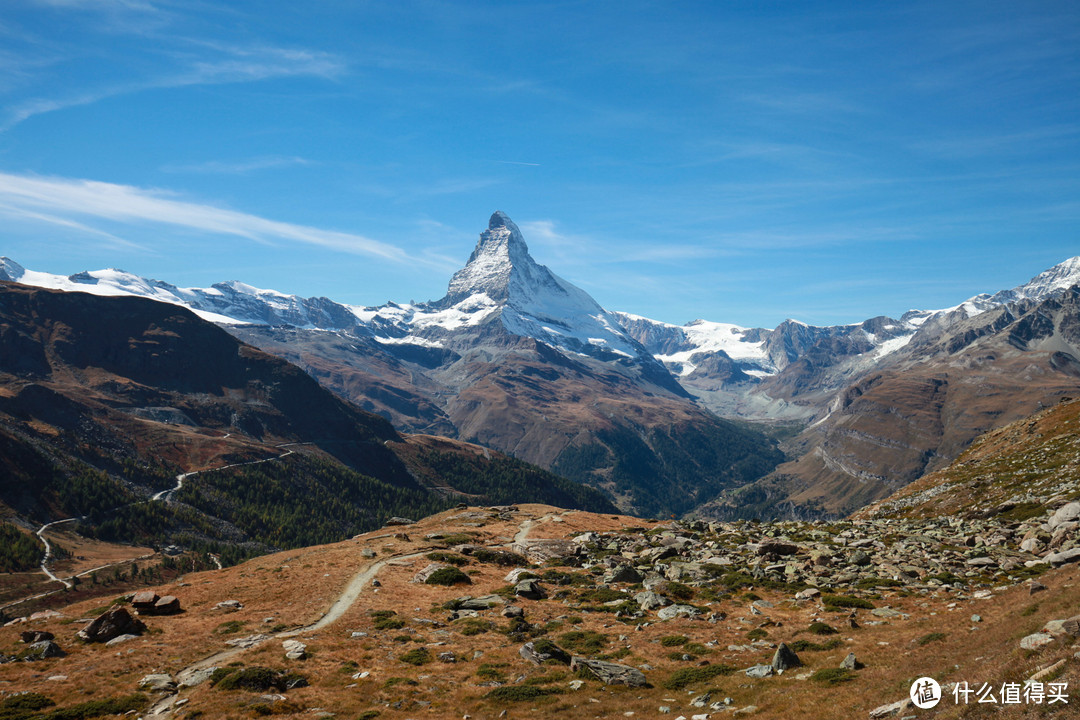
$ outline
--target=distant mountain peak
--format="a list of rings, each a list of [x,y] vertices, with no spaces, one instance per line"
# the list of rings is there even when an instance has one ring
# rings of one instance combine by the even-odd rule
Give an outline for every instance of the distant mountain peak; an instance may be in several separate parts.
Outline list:
[[[476,294],[485,293],[491,300],[501,303],[510,302],[513,296],[531,292],[541,286],[559,286],[547,268],[536,263],[529,253],[524,237],[514,222],[503,211],[497,211],[490,216],[488,228],[482,233],[465,267],[454,274],[450,281],[444,304],[453,304]]]

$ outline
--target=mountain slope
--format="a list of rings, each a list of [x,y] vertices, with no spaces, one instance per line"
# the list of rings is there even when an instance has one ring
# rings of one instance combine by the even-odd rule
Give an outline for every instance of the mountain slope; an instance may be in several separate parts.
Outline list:
[[[374,527],[393,514],[421,514],[449,506],[464,497],[495,502],[542,500],[604,510],[614,509],[598,493],[496,453],[481,454],[450,441],[433,447],[430,439],[401,437],[387,421],[343,402],[294,365],[240,342],[220,328],[179,307],[134,297],[107,298],[0,283],[0,505],[6,513],[36,524],[63,518],[82,518],[81,531],[107,539],[177,544],[228,551],[232,556],[340,538]],[[441,465],[455,466],[454,481],[439,480]],[[178,473],[199,473],[178,484]]]
[[[840,395],[828,415],[791,442],[798,460],[780,466],[772,475],[728,497],[704,512],[720,515],[766,512],[771,507],[806,516],[842,515],[888,495],[900,487],[951,462],[980,434],[1021,418],[1080,391],[1080,287],[1075,286],[1039,302],[1028,300],[984,312],[925,335],[921,332],[887,364],[863,375]]]

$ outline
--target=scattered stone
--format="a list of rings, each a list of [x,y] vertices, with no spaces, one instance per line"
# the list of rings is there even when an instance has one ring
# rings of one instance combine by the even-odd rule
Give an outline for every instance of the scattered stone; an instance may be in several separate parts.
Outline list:
[[[179,687],[194,687],[199,685],[208,680],[218,668],[215,666],[211,667],[185,670],[180,673],[177,678],[177,683]]]
[[[1074,548],[1050,554],[1044,557],[1044,561],[1054,567],[1058,567],[1062,565],[1076,562],[1080,562],[1080,546]]]
[[[536,600],[541,600],[547,598],[547,594],[537,579],[527,579],[518,583],[514,589],[516,595],[527,599]]]
[[[502,610],[501,615],[505,618],[523,618],[525,613],[523,608],[513,605],[508,605]]]
[[[242,648],[249,648],[259,644],[270,637],[269,636],[261,633],[225,641],[226,645]]]
[[[42,630],[30,630],[19,633],[22,642],[28,644],[32,644],[43,641],[52,640],[55,638],[54,634],[50,632]]]
[[[113,607],[92,621],[76,634],[88,642],[99,642],[103,643],[125,634],[140,635],[146,630],[146,625],[133,616],[125,607]]]
[[[864,667],[863,663],[857,660],[856,656],[853,652],[849,652],[840,665],[840,668],[853,671],[861,669]]]
[[[133,596],[131,603],[134,609],[141,614],[141,612],[151,609],[160,597],[154,591],[140,591]]]
[[[744,674],[749,677],[756,679],[762,679],[774,675],[775,671],[772,665],[755,665],[745,670]]]
[[[641,573],[631,566],[626,564],[622,564],[605,574],[603,581],[606,583],[622,583],[633,584],[640,583],[644,579]]]
[[[796,653],[787,646],[786,643],[780,643],[775,652],[772,659],[771,664],[772,669],[781,674],[786,670],[797,667],[801,667],[802,663]]]
[[[487,595],[478,597],[465,596],[456,600],[457,609],[462,610],[469,610],[480,611],[489,609],[498,605],[504,605],[506,601],[501,596],[495,595]]]
[[[455,653],[448,651],[446,652],[442,652],[437,655],[437,659],[441,662],[446,663],[455,663],[457,659]]]
[[[816,588],[808,588],[798,592],[794,597],[798,600],[811,600],[820,596],[821,592]]]
[[[154,692],[170,693],[176,690],[177,684],[169,674],[150,674],[143,677],[139,682],[138,688]]]
[[[906,698],[890,704],[880,706],[870,711],[868,716],[873,720],[877,720],[881,718],[896,716],[910,707],[911,703],[910,698]]]
[[[680,605],[670,605],[660,609],[657,614],[658,619],[665,621],[680,617],[696,618],[702,614],[700,610],[694,606],[678,604]]]
[[[177,597],[170,595],[158,598],[152,605],[147,614],[156,615],[172,615],[177,614],[182,611],[180,601]]]
[[[384,523],[384,527],[401,526],[416,524],[414,520],[400,517],[392,517]]]
[[[236,611],[242,609],[243,607],[242,603],[237,600],[232,599],[228,600],[222,601],[213,606],[217,610]]]
[[[301,660],[307,658],[306,650],[306,646],[303,642],[293,639],[289,639],[282,642],[282,646],[285,651],[285,658],[292,660]]]
[[[106,642],[104,646],[109,647],[118,645],[138,638],[139,636],[132,634],[122,634]]]
[[[1052,635],[1046,632],[1037,632],[1023,638],[1020,642],[1020,648],[1027,650],[1034,650],[1045,646],[1053,642],[1054,639]]]
[[[633,597],[634,601],[638,603],[641,610],[645,611],[649,611],[672,604],[670,600],[652,591],[643,591]]]
[[[1033,579],[1029,581],[1029,594],[1033,595],[1039,592],[1047,590],[1047,586],[1037,580]]]
[[[570,668],[572,672],[584,671],[591,674],[603,683],[609,685],[627,685],[633,687],[642,687],[647,685],[646,677],[640,670],[628,666],[606,661],[595,660],[574,656],[571,660]]]
[[[982,619],[981,615],[975,614],[973,614],[969,620],[973,623],[978,623],[982,622],[983,617]]]
[[[553,661],[564,664],[570,664],[573,659],[570,655],[550,641],[539,640],[526,643],[519,649],[519,655],[528,662],[539,666],[549,661]]]
[[[43,640],[29,645],[27,649],[19,653],[19,658],[25,661],[30,662],[54,658],[64,657],[66,654],[56,643],[51,640]]]

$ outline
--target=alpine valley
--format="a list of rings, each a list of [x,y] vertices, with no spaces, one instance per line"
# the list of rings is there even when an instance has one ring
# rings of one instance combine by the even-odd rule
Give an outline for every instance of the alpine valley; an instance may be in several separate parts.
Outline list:
[[[249,345],[295,364],[336,395],[390,422],[378,432],[440,436],[495,450],[604,492],[621,511],[646,516],[693,514],[708,519],[844,516],[955,460],[978,435],[1024,417],[1080,390],[1080,257],[1067,260],[1017,288],[974,297],[945,310],[911,310],[899,318],[875,317],[854,325],[815,328],[789,319],[772,330],[699,320],[680,327],[605,309],[585,292],[534,261],[518,228],[503,212],[495,212],[464,267],[452,276],[445,297],[426,303],[355,307],[320,298],[303,298],[232,282],[186,289],[112,269],[62,276],[27,270],[8,258],[0,259],[0,281],[108,296],[134,296],[185,307]],[[222,423],[221,430],[255,438],[242,423]],[[145,406],[128,414],[147,422]]]

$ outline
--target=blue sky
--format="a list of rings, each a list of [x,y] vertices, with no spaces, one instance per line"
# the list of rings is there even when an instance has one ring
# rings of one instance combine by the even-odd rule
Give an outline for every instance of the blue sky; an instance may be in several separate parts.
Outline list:
[[[1080,9],[1076,2],[778,2],[428,2],[137,0],[4,0],[0,13],[0,251],[31,269],[67,273],[113,266],[187,287],[234,279],[261,287],[364,305],[440,298],[453,271],[464,263],[493,209],[505,210],[521,227],[536,259],[588,291],[604,306],[681,324],[697,317],[770,328],[789,316],[815,325],[854,322],[871,316],[952,305],[976,293],[1014,286],[1080,250]]]

